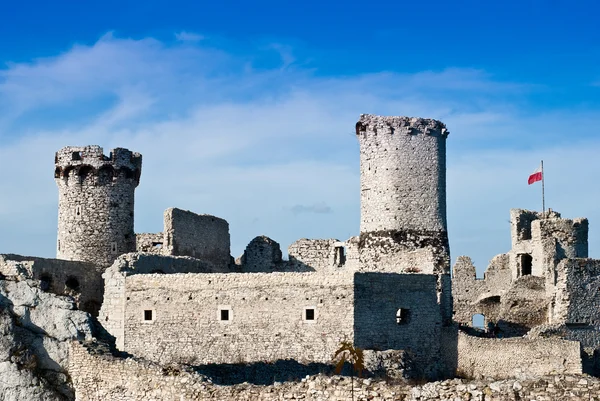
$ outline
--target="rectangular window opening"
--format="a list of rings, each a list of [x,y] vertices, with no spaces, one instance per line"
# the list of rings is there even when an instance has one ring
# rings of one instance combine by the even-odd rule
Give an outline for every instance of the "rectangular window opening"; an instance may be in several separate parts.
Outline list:
[[[532,265],[533,263],[532,256],[528,254],[520,254],[521,274],[522,276],[531,275],[532,273]]]
[[[315,310],[311,308],[307,308],[306,310],[305,308],[305,320],[310,321],[314,321],[315,319]]]
[[[230,316],[229,311],[228,309],[221,309],[220,312],[220,320],[223,321],[228,321],[230,320]]]
[[[153,311],[151,310],[144,310],[144,320],[147,321],[152,321],[153,319]]]
[[[396,323],[399,325],[403,325],[408,323],[410,319],[410,310],[405,308],[401,308],[397,310],[396,315]]]

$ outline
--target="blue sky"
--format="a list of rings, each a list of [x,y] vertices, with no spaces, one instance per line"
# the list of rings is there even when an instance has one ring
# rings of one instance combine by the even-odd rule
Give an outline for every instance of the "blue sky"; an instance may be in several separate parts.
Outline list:
[[[482,273],[490,258],[509,249],[508,215],[511,207],[540,209],[540,186],[526,186],[526,178],[544,158],[547,176],[547,204],[567,217],[590,217],[590,255],[600,257],[597,199],[600,195],[597,176],[600,171],[600,29],[597,22],[600,6],[593,1],[529,0],[520,1],[320,2],[175,2],[2,2],[0,10],[0,156],[6,171],[0,179],[0,251],[53,257],[55,251],[57,190],[52,179],[54,151],[66,145],[100,144],[106,149],[123,146],[144,154],[144,167],[136,201],[136,231],[161,231],[163,209],[175,206],[228,219],[235,257],[255,235],[267,235],[280,242],[284,250],[293,240],[304,237],[345,239],[359,232],[358,146],[352,130],[360,113],[420,116],[440,119],[448,125],[448,213],[452,256],[471,255]]]

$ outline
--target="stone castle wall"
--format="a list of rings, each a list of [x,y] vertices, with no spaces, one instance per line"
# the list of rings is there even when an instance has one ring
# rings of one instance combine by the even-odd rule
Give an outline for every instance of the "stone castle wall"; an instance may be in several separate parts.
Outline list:
[[[442,317],[436,295],[437,277],[433,275],[382,273],[356,273],[354,281],[354,337],[355,345],[360,348],[377,350],[396,349],[408,350],[412,354],[420,376],[432,378],[442,376],[444,369],[440,347],[441,343]]]
[[[494,378],[516,377],[523,378],[533,378],[551,374],[582,374],[582,368],[579,343],[575,341],[570,341],[558,339],[537,339],[533,340],[520,338],[498,339],[474,337],[459,332],[458,341],[458,365],[457,372],[458,376],[477,378],[485,377]]]
[[[314,273],[275,273],[136,275],[126,277],[125,294],[127,301],[125,306],[124,351],[156,361],[196,364],[271,361],[282,359],[293,359],[297,361],[330,362],[333,354],[342,340],[353,340],[353,279],[349,274],[322,275]],[[313,320],[306,319],[306,309],[313,310]],[[228,320],[222,320],[221,310],[228,310]],[[152,321],[145,320],[147,311],[152,311]]]
[[[227,267],[231,263],[229,225],[225,220],[209,215],[199,215],[191,212],[169,207],[164,213],[164,255],[189,256],[206,261],[220,267]]]
[[[554,313],[552,319],[552,324],[584,324],[596,326],[600,325],[600,260],[584,259],[567,259],[560,262],[557,268],[557,277]]]
[[[117,346],[126,352],[155,361],[192,364],[257,362],[290,359],[302,362],[330,363],[333,354],[343,340],[354,342],[357,347],[377,350],[396,349],[409,350],[421,368],[419,373],[427,377],[439,377],[444,369],[440,350],[442,317],[436,295],[437,277],[433,275],[408,275],[369,273],[265,273],[120,275],[112,267],[104,274],[107,280],[106,301],[101,313],[113,325],[123,316],[120,327],[105,326],[117,339]],[[221,316],[222,310],[227,310],[226,320]],[[307,310],[312,310],[310,319]]]
[[[465,256],[459,256],[453,268],[452,289],[454,304],[454,321],[471,327],[473,314],[484,314],[488,321],[497,322],[501,317],[501,297],[511,286],[511,272],[509,264],[509,258],[507,254],[496,256],[490,263],[483,279],[477,279],[476,270],[470,258]]]
[[[141,155],[122,148],[113,149],[109,157],[104,156],[102,148],[98,146],[66,147],[56,153],[55,180],[59,189],[59,204],[57,258],[61,259],[91,262],[107,268],[120,254],[135,251],[136,241],[134,230],[134,191],[138,184],[141,172]]]
[[[574,399],[591,400],[600,398],[600,381],[596,378],[579,374],[545,376],[532,379],[522,378],[468,380],[454,379],[416,385],[402,381],[396,383],[368,378],[364,379],[321,375],[306,377],[301,380],[270,385],[237,384],[233,385],[217,385],[210,382],[204,376],[188,371],[176,369],[168,369],[150,362],[133,358],[121,359],[97,351],[92,347],[74,342],[71,347],[69,364],[73,385],[78,401],[140,401],[155,400],[170,401],[193,400],[224,400],[273,401],[287,399],[300,399],[310,401],[345,401],[350,399],[380,401],[403,400],[410,401],[433,400],[496,400],[500,401],[519,400],[561,400]],[[560,354],[569,354],[564,351],[558,350]]]
[[[123,349],[124,314],[127,301],[125,294],[126,276],[138,274],[157,274],[225,272],[225,269],[218,270],[212,265],[191,257],[177,257],[157,255],[142,253],[131,253],[120,256],[110,268],[106,269],[102,276],[104,280],[104,301],[100,310],[98,319],[106,330],[116,338],[118,348]]]
[[[103,269],[91,263],[33,257],[10,254],[0,255],[0,277],[12,277],[18,280],[35,280],[40,282],[40,289],[59,295],[71,296],[77,308],[97,316],[103,300],[104,290],[104,281],[102,277]]]
[[[291,265],[298,265],[298,268],[305,267],[317,271],[322,271],[338,269],[344,266],[345,262],[345,254],[343,248],[343,243],[335,239],[309,239],[303,238],[292,243],[288,248],[289,260]],[[338,249],[336,252],[336,244]],[[341,246],[342,250],[338,250]]]
[[[164,238],[164,233],[136,233],[136,252],[140,252],[158,254],[163,254]]]
[[[490,322],[497,326],[497,335],[505,337],[522,336],[531,328],[548,322],[548,312],[551,299],[547,294],[544,278],[531,275],[523,276],[513,281],[511,277],[510,259],[508,254],[503,254],[495,257],[490,263],[482,279],[477,279],[474,266],[468,257],[459,257],[453,269],[452,289],[454,305],[454,321],[466,326],[472,326],[473,315],[480,314],[484,315],[486,328]]]

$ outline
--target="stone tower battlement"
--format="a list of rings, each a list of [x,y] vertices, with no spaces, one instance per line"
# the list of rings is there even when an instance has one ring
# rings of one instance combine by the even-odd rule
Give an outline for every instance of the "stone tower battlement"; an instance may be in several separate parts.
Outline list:
[[[93,179],[96,185],[104,185],[115,182],[119,177],[123,177],[127,179],[135,179],[137,185],[139,182],[141,170],[142,157],[139,153],[135,153],[123,148],[117,148],[112,150],[109,156],[104,156],[102,147],[95,145],[81,147],[65,147],[58,151],[55,156],[55,177],[59,185],[63,185],[84,184],[85,179]],[[73,180],[76,176],[80,180]]]
[[[55,180],[59,189],[59,204],[57,258],[62,259],[92,262],[102,266],[109,266],[120,254],[136,251],[136,240],[134,230],[134,192],[139,183],[141,172],[142,156],[123,148],[114,148],[108,156],[104,156],[102,147],[94,145],[82,147],[64,147],[55,154]]]
[[[442,122],[430,119],[403,117],[387,117],[363,114],[355,126],[360,145],[361,201],[361,218],[360,233],[387,230],[446,231],[446,173],[445,169],[446,137],[450,134]]]

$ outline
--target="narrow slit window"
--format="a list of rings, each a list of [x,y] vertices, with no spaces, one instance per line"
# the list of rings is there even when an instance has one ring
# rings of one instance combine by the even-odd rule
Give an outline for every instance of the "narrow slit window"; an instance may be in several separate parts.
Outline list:
[[[144,321],[153,321],[154,316],[153,315],[153,310],[144,310]]]

